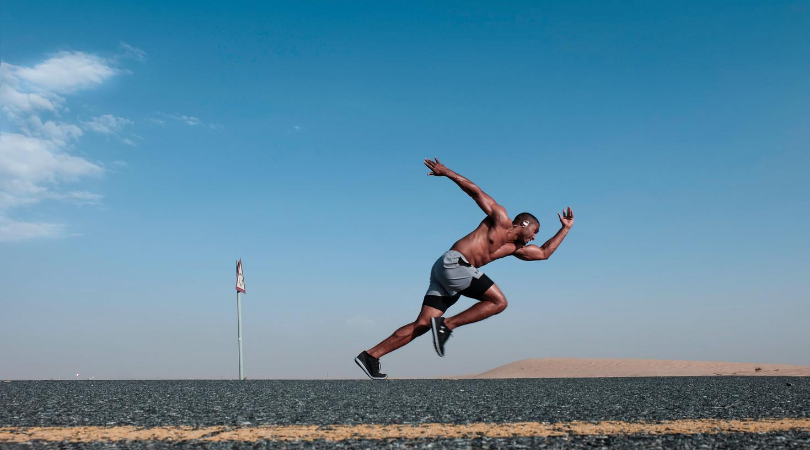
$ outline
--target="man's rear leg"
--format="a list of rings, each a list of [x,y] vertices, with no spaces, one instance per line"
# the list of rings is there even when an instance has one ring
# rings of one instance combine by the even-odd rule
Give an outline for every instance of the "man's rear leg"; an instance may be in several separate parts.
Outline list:
[[[478,300],[480,301],[469,308],[454,316],[444,319],[444,325],[451,330],[457,327],[480,321],[497,314],[503,311],[507,306],[507,301],[505,296],[496,284],[492,284]]]
[[[416,320],[399,328],[390,336],[371,349],[366,352],[377,359],[407,344],[415,338],[427,332],[430,328],[430,321],[431,317],[439,317],[444,313],[439,309],[425,305],[424,304]]]

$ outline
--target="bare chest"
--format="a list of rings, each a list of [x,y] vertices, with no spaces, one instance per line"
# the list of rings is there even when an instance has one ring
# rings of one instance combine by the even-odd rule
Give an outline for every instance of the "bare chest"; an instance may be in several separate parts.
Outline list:
[[[486,245],[488,256],[488,262],[500,258],[511,255],[516,250],[516,246],[514,243],[507,240],[508,236],[507,230],[503,230],[494,228],[490,228],[487,233],[486,240]]]

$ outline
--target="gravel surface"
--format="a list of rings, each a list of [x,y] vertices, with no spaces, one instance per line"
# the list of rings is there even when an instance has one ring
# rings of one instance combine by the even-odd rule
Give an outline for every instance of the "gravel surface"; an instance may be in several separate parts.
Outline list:
[[[749,418],[810,418],[810,378],[792,377],[668,377],[650,378],[459,380],[315,381],[285,380],[215,381],[14,381],[0,384],[0,427],[95,425],[100,426],[200,426],[217,425],[246,426],[296,424],[400,424],[498,422],[639,421],[656,422],[664,420],[712,418],[722,419]],[[810,432],[786,432],[782,433],[654,436],[584,436],[496,439],[492,438],[379,441],[240,443],[188,442],[184,446],[211,448],[254,447],[268,445],[275,448],[372,448],[384,446],[395,448],[457,447],[462,448],[608,446],[647,448],[755,447],[810,448]],[[58,444],[36,444],[49,448],[79,448],[109,445],[131,448],[161,446],[160,442],[139,442]]]
[[[195,442],[171,445],[171,446],[193,449],[228,450],[236,448],[273,449],[439,449],[445,448],[464,449],[484,449],[521,448],[574,449],[578,448],[591,449],[607,448],[636,449],[712,449],[716,448],[755,449],[759,448],[774,449],[810,449],[810,433],[787,432],[778,434],[741,434],[673,436],[575,436],[561,437],[493,439],[489,438],[420,440],[400,441],[349,440],[338,442]],[[8,445],[9,449],[89,449],[124,448],[139,450],[169,447],[161,442],[128,442],[126,443],[37,443]]]

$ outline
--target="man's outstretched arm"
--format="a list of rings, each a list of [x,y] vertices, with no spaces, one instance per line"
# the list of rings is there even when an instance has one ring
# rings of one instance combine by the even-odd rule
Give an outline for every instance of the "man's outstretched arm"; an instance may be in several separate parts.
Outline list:
[[[541,246],[530,245],[520,248],[512,254],[522,260],[528,261],[548,259],[552,253],[556,250],[568,233],[573,224],[573,211],[569,206],[567,210],[563,210],[562,215],[558,213],[562,226],[560,230],[550,239]]]
[[[455,182],[462,190],[473,198],[478,205],[488,216],[501,215],[508,220],[505,209],[501,206],[491,197],[471,181],[451,170],[434,158],[435,162],[425,158],[424,164],[432,171],[427,174],[433,176],[444,176],[449,178]]]

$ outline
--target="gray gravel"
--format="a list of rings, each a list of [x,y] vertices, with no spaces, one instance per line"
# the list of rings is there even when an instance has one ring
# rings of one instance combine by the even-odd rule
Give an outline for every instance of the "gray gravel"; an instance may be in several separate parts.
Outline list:
[[[16,381],[0,384],[0,426],[75,426],[79,425],[196,426],[219,425],[246,426],[286,424],[355,424],[509,422],[532,421],[550,422],[619,420],[624,421],[656,421],[695,418],[751,418],[810,417],[810,378],[784,377],[670,377],[644,378],[470,380],[304,381],[282,380],[217,381]],[[209,448],[260,447],[267,445],[276,448],[374,448],[386,445],[392,448],[456,447],[460,448],[539,447],[557,448],[576,446],[592,447],[617,446],[624,448],[672,448],[753,447],[810,448],[810,432],[788,432],[772,434],[735,434],[679,436],[601,436],[501,439],[378,441],[346,441],[339,443],[184,443],[188,446]],[[118,447],[138,448],[161,445],[157,442],[116,443]],[[50,448],[104,446],[100,444],[68,444],[37,444]]]
[[[721,435],[658,436],[582,436],[535,438],[490,439],[486,438],[466,439],[454,439],[394,441],[352,440],[337,442],[190,442],[172,446],[198,449],[227,450],[236,448],[273,449],[427,449],[455,448],[462,449],[540,448],[555,449],[585,448],[590,449],[608,448],[637,449],[712,449],[716,448],[753,449],[759,448],[776,449],[810,449],[810,433],[789,432],[777,434],[772,433],[759,435],[738,433]],[[170,446],[159,442],[132,442],[128,443],[41,443],[9,445],[8,449],[89,449],[124,448],[138,449],[164,448]]]

